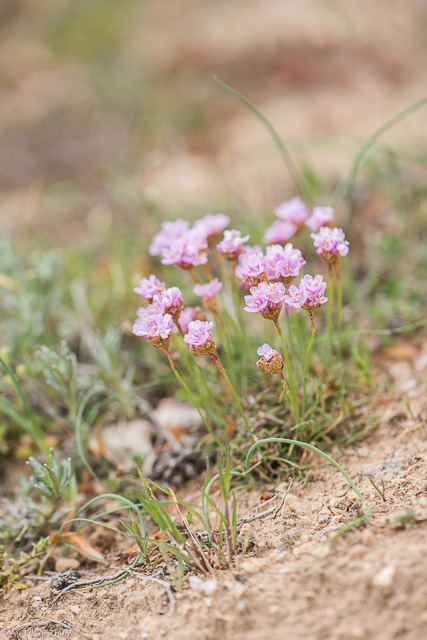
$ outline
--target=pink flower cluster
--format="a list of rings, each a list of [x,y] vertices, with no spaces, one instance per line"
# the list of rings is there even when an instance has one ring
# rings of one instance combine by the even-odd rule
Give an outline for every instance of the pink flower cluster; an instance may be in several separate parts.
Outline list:
[[[169,346],[173,324],[173,322],[177,322],[180,315],[183,304],[183,300],[181,292],[178,287],[173,287],[166,289],[159,287],[153,278],[155,276],[151,276],[140,281],[140,286],[134,289],[136,293],[140,294],[145,293],[145,298],[149,301],[151,296],[151,303],[146,307],[139,308],[137,312],[137,318],[133,326],[132,332],[139,337],[143,337],[156,347],[165,349]],[[156,287],[158,292],[152,295]]]
[[[213,328],[213,322],[194,320],[188,324],[188,331],[184,337],[184,342],[186,343],[190,350],[200,355],[213,355],[215,352],[215,344],[210,330]]]
[[[283,363],[282,356],[274,349],[266,343],[265,343],[257,349],[257,353],[261,356],[261,359],[257,361],[256,365],[261,368],[267,373],[272,374],[276,373],[280,373],[283,367]]]
[[[224,284],[217,279],[219,278],[214,278],[213,280],[205,284],[196,284],[193,289],[193,292],[197,295],[203,298],[214,298],[221,290]]]
[[[149,302],[151,302],[154,296],[162,292],[165,288],[165,284],[160,281],[153,273],[148,278],[144,278],[140,280],[139,286],[133,288],[134,292],[140,295]]]
[[[296,197],[287,202],[283,202],[273,210],[278,219],[266,230],[264,237],[265,242],[269,244],[284,244],[295,234],[306,225],[312,231],[317,231],[321,226],[325,226],[332,222],[334,215],[334,211],[332,207],[314,207],[310,216],[310,211],[304,202],[300,198]]]
[[[311,275],[305,275],[301,280],[298,286],[292,285],[289,288],[289,292],[285,297],[285,302],[295,308],[303,308],[309,311],[313,311],[329,300],[324,295],[327,283],[323,281],[323,276],[319,274],[313,278]]]
[[[249,235],[242,237],[240,231],[232,229],[224,231],[224,236],[222,241],[217,244],[217,249],[227,260],[232,261],[236,261],[243,250],[243,244],[249,240]]]
[[[248,312],[259,312],[266,318],[275,321],[279,316],[286,293],[283,283],[273,283],[261,282],[256,286],[250,288],[250,295],[245,296],[245,301],[246,305],[244,309]]]
[[[189,269],[199,265],[206,264],[208,259],[207,254],[208,246],[229,223],[229,217],[222,214],[208,214],[194,223],[192,229],[187,221],[179,219],[174,222],[164,222],[160,231],[154,236],[149,249],[149,254],[155,256],[160,255],[162,258],[161,262],[166,265],[175,264],[183,269]]]
[[[265,257],[260,250],[253,253],[247,253],[241,261],[236,270],[236,276],[248,285],[255,285],[263,281],[277,281],[285,284],[289,284],[293,278],[299,275],[299,271],[306,263],[302,255],[300,250],[294,248],[292,244],[288,243],[285,247],[279,244],[272,245],[267,247]]]
[[[173,321],[171,314],[151,313],[138,313],[138,317],[133,326],[132,331],[136,336],[145,338],[152,345],[157,348],[168,349],[170,344]],[[148,311],[146,308],[144,311]]]
[[[321,227],[318,233],[309,234],[314,241],[314,245],[317,250],[317,254],[327,263],[332,264],[339,262],[341,256],[346,256],[349,251],[348,247],[350,243],[345,239],[345,235],[342,229],[336,227],[332,229],[328,227]]]

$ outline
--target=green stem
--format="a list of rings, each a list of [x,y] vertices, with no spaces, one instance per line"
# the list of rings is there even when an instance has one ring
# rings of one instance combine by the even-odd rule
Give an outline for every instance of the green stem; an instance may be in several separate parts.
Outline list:
[[[290,360],[281,328],[278,320],[275,320],[274,323],[277,330],[279,334],[281,341],[287,369],[289,378],[289,384],[291,393],[293,400],[293,405],[295,413],[295,416],[298,421],[300,420],[300,414],[298,409],[295,384],[292,371]]]
[[[310,352],[314,341],[315,333],[314,315],[312,311],[309,311],[311,323],[311,339],[307,348],[304,364],[303,381],[303,386],[302,409],[302,415],[305,416],[306,402],[306,385],[308,366]]]
[[[299,353],[300,360],[302,360],[302,345],[301,336],[300,332],[298,315],[296,309],[293,309],[293,320],[295,332],[297,338]]]
[[[370,513],[370,509],[366,500],[357,488],[346,471],[343,468],[343,467],[327,454],[316,447],[308,443],[296,440],[288,439],[289,438],[272,437],[259,440],[251,446],[247,454],[245,464],[245,468],[248,469],[250,457],[252,453],[256,448],[265,443],[266,444],[272,442],[279,442],[288,444],[301,446],[311,450],[321,456],[340,471],[356,494],[365,506],[367,514],[368,516]]]
[[[340,358],[343,344],[342,327],[342,286],[341,275],[339,265],[335,265],[335,274],[337,282],[338,297],[337,310],[337,320],[338,341],[339,348],[338,355]]]
[[[297,414],[298,412],[298,408],[295,403],[293,398],[292,397],[289,387],[284,377],[282,372],[281,371],[279,375],[282,382],[282,384],[287,395],[291,403],[294,410],[294,413]]]
[[[245,424],[248,432],[253,442],[257,441],[250,427],[244,411],[240,401],[232,384],[228,377],[226,372],[219,359],[217,355],[213,354],[212,356],[219,370],[223,376],[230,390],[236,401]]]
[[[282,157],[291,177],[300,193],[307,201],[311,201],[311,197],[310,188],[304,176],[299,173],[286,146],[272,125],[263,114],[258,111],[253,104],[238,92],[215,76],[212,77],[215,81],[238,100],[254,114],[267,130],[271,136],[278,150]]]
[[[220,443],[217,437],[208,423],[203,414],[198,403],[187,384],[182,378],[178,372],[172,357],[169,351],[165,351],[169,361],[171,367],[176,377],[183,387],[187,393],[192,403],[198,412],[207,430],[217,444],[220,445]]]
[[[329,300],[328,305],[328,328],[329,340],[330,344],[331,358],[333,358],[333,316],[334,294],[334,281],[332,269],[332,265],[328,264],[328,271],[329,279],[328,286],[329,284],[328,293]]]

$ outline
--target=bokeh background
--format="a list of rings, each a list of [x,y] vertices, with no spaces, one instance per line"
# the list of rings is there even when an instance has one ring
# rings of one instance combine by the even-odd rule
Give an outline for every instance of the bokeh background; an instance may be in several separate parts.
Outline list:
[[[327,205],[328,193],[347,170],[361,141],[389,118],[423,96],[427,86],[427,3],[423,0],[323,0],[33,0],[0,0],[0,222],[2,235],[57,246],[98,247],[111,238],[141,237],[141,246],[147,247],[148,236],[158,228],[161,220],[181,215],[198,216],[210,211],[225,210],[247,218],[271,212],[273,206],[296,193],[270,137],[257,120],[211,78],[215,74],[246,96],[270,119],[304,170],[323,185],[318,196]],[[388,133],[384,140],[417,171],[425,172],[427,109],[423,108]],[[368,208],[368,217],[382,212],[384,201],[375,197]]]

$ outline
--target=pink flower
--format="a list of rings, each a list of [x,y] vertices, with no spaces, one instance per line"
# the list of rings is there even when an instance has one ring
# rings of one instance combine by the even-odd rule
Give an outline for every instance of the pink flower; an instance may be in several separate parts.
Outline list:
[[[205,284],[196,284],[193,289],[193,291],[195,294],[204,298],[214,298],[221,290],[224,284],[217,279],[219,278],[216,278],[211,281]]]
[[[318,231],[322,226],[327,226],[334,219],[335,213],[334,208],[327,206],[323,207],[314,207],[312,214],[306,221],[306,226],[314,232]]]
[[[270,361],[279,353],[269,345],[265,343],[257,349],[257,354],[261,356],[267,361]]]
[[[197,318],[197,310],[192,307],[184,307],[181,312],[179,320],[179,324],[182,330],[185,334],[187,332],[189,323]]]
[[[259,253],[262,253],[262,248],[258,245],[251,247],[247,245],[243,247],[242,253],[238,256],[238,263],[235,268],[235,274],[238,279],[242,281],[239,286],[244,289],[249,290],[250,286],[245,282],[243,282],[242,269],[242,265],[244,260],[251,255]]]
[[[296,225],[304,224],[310,214],[310,211],[303,201],[297,197],[293,197],[290,201],[284,202],[274,209],[275,215],[281,220],[290,222]]]
[[[289,221],[280,220],[276,220],[266,231],[264,235],[264,241],[269,244],[284,244],[297,232],[298,228],[293,222]]]
[[[349,250],[348,248],[349,242],[345,239],[345,235],[342,229],[336,227],[332,229],[328,227],[321,227],[318,233],[309,234],[314,241],[314,245],[317,250],[317,254],[326,262],[330,264],[337,264],[340,260],[341,256],[346,256]]]
[[[161,262],[166,265],[175,264],[183,269],[191,269],[192,267],[207,263],[208,259],[207,253],[208,245],[206,238],[197,229],[191,229],[186,231],[178,238],[171,237],[168,245],[163,247],[161,251],[162,258]]]
[[[153,238],[149,250],[149,254],[154,256],[157,255],[162,255],[163,251],[169,249],[175,240],[178,244],[185,236],[190,226],[188,222],[181,219],[179,219],[174,222],[165,222],[162,224],[162,228]]]
[[[171,287],[154,296],[152,303],[152,307],[156,309],[159,313],[166,314],[171,314],[175,322],[178,319],[183,305],[183,299],[181,291],[178,287]]]
[[[302,278],[298,286],[292,285],[289,288],[289,292],[284,301],[295,308],[303,308],[309,311],[315,310],[328,301],[328,298],[324,296],[327,283],[323,281],[323,276],[319,274],[313,278],[311,275],[307,275]]]
[[[283,367],[283,361],[281,356],[276,350],[271,347],[266,342],[262,346],[257,349],[258,355],[262,356],[260,360],[257,361],[256,365],[261,368],[267,373],[271,374],[280,373]]]
[[[164,315],[153,313],[147,313],[144,318],[139,317],[133,325],[132,332],[139,337],[143,337],[151,344],[155,347],[166,350],[170,344],[173,321],[172,317],[169,313]]]
[[[140,295],[149,302],[153,299],[154,295],[158,294],[165,289],[165,284],[158,280],[154,274],[151,274],[148,278],[144,278],[140,280],[139,286],[133,288],[134,292]]]
[[[266,268],[264,262],[264,257],[262,251],[257,253],[253,253],[248,255],[244,258],[239,266],[239,277],[246,283],[251,285],[258,284],[259,282],[267,280]]]
[[[263,317],[275,321],[279,317],[285,295],[285,290],[282,283],[274,283],[260,282],[258,286],[251,287],[250,291],[251,295],[245,296],[245,311],[254,313],[260,311]]]
[[[243,248],[243,244],[249,239],[249,235],[242,237],[240,231],[236,230],[225,230],[224,233],[224,238],[217,246],[218,251],[228,260],[232,261],[236,261],[238,257],[242,252]]]
[[[209,244],[226,228],[230,221],[230,217],[222,213],[214,214],[209,213],[194,223],[194,228],[202,234],[207,240]]]
[[[215,344],[212,335],[210,331],[213,326],[213,322],[205,322],[198,320],[194,320],[189,323],[187,332],[184,337],[184,341],[191,351],[198,353],[200,355],[213,355],[215,352]]]
[[[268,280],[279,280],[289,285],[293,278],[299,275],[299,270],[307,263],[303,258],[300,250],[294,249],[292,243],[289,243],[284,247],[278,244],[267,247],[264,262],[266,267]]]

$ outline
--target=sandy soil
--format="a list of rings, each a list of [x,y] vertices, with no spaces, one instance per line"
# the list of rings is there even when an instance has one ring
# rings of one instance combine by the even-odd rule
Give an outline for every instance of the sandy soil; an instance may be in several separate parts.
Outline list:
[[[345,451],[333,453],[345,467],[369,501],[373,513],[366,526],[336,537],[336,531],[349,522],[361,504],[343,478],[327,465],[316,466],[305,489],[295,485],[287,497],[283,513],[243,524],[241,534],[253,536],[253,545],[236,558],[235,566],[230,570],[217,572],[214,580],[191,586],[187,575],[183,590],[174,594],[173,608],[164,585],[144,580],[143,576],[132,575],[120,583],[89,593],[83,590],[68,592],[54,603],[47,583],[8,596],[0,605],[0,634],[13,638],[13,631],[35,635],[42,630],[33,624],[53,620],[73,625],[68,629],[54,624],[43,632],[48,638],[58,634],[81,637],[73,628],[92,640],[165,637],[169,640],[184,640],[189,637],[211,640],[219,636],[249,640],[259,638],[309,640],[347,640],[355,638],[424,640],[427,636],[427,562],[425,552],[427,541],[427,465],[426,416],[427,341],[405,346],[406,360],[402,361],[403,346],[386,352],[377,360],[393,390],[378,397],[376,410],[381,425],[374,432]],[[259,497],[267,487],[260,487],[258,492],[239,497],[239,517],[248,517],[266,509]],[[87,564],[84,579],[115,572],[120,564],[112,553],[112,569],[92,569]],[[384,500],[373,487],[369,478],[383,491]],[[287,488],[287,477],[280,488]]]

